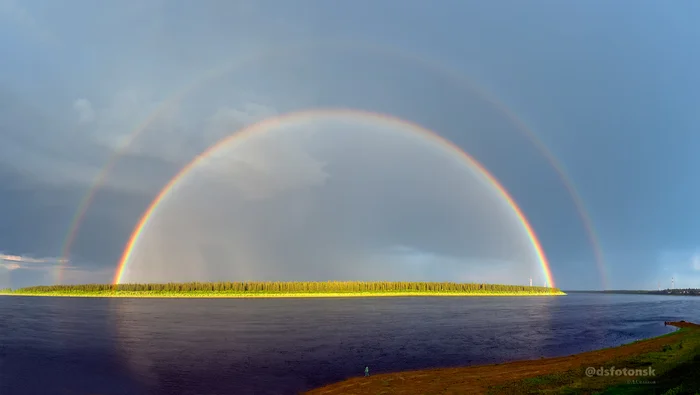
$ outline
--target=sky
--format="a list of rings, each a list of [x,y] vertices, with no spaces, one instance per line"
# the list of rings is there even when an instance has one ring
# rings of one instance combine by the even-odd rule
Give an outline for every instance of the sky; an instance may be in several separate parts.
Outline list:
[[[670,287],[700,287],[700,208],[697,179],[700,116],[699,27],[700,6],[697,2],[613,1],[401,1],[169,1],[153,0],[96,2],[73,0],[65,2],[0,0],[0,53],[0,71],[0,288],[57,283],[111,282],[131,233],[159,191],[188,163],[219,140],[263,120],[293,112],[327,108],[353,109],[355,113],[314,115],[279,122],[225,146],[182,178],[154,212],[135,244],[125,281],[213,280],[386,280],[479,281],[521,284],[545,282],[538,259],[521,223],[498,191],[458,153],[406,124],[413,123],[451,142],[482,164],[508,191],[534,229],[549,262],[555,284],[564,289],[653,289]],[[358,111],[385,114],[405,121],[401,124],[362,115]],[[109,172],[103,171],[115,153],[120,155]],[[602,252],[603,262],[597,262],[594,243]],[[588,230],[581,216],[591,219]],[[75,217],[85,208],[77,227]],[[80,205],[91,194],[90,205]]]

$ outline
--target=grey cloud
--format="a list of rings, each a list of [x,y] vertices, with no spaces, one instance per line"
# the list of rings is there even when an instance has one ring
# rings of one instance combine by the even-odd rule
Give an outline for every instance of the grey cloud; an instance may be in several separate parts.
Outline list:
[[[132,141],[131,138],[137,129],[145,129],[142,134],[147,135],[150,130],[161,130],[163,134],[171,131],[173,109],[166,108],[170,111],[158,111],[164,103],[156,98],[146,87],[137,88],[127,87],[119,90],[93,112],[94,124],[88,125],[81,129],[81,137],[107,149],[111,151],[126,151],[126,153],[143,153],[143,147],[138,145],[139,140]]]
[[[0,261],[0,267],[1,267],[9,271],[19,269],[22,267],[19,263],[13,262],[8,262]]]
[[[219,108],[208,120],[209,131],[217,136],[224,136],[232,133],[244,126],[252,124],[277,115],[277,111],[273,108],[257,103],[246,103],[242,109],[226,107]]]
[[[313,124],[283,125],[278,128],[287,130],[260,134],[220,152],[220,157],[194,169],[160,206],[145,229],[129,264],[124,281],[162,281],[192,279],[317,279],[404,278],[461,279],[465,281],[508,280],[524,283],[529,276],[540,272],[523,229],[500,197],[463,163],[425,142],[376,124],[342,120]],[[264,199],[250,200],[248,196],[240,193],[242,180],[252,186],[289,186],[293,180],[309,180],[319,175],[318,166],[298,166],[309,158],[324,165],[324,183],[303,183],[297,188],[281,188]],[[263,178],[242,159],[253,154],[259,160],[276,160],[275,167],[266,168]],[[279,155],[280,150],[289,149],[294,140],[305,154]],[[296,137],[308,127],[323,130],[304,139]],[[391,252],[391,246],[402,245],[412,250],[413,254]]]
[[[55,268],[60,264],[61,256],[73,222],[87,191],[86,186],[73,184],[47,184],[43,180],[7,167],[0,166],[0,183],[3,187],[2,200],[0,207],[0,236],[3,258],[0,262],[18,264],[22,267],[13,271],[13,286],[42,283],[51,285],[55,280]],[[135,193],[107,187],[98,191],[82,220],[71,254],[71,263],[61,265],[68,270],[72,268],[87,272],[105,267],[114,267],[129,234],[140,214],[151,199],[152,195]]]
[[[4,254],[0,253],[0,262],[23,263],[51,263],[62,264],[67,263],[67,260],[59,257],[43,258],[37,258],[29,256],[15,255]]]
[[[289,190],[323,184],[329,177],[324,168],[325,164],[309,155],[303,148],[303,143],[295,135],[278,136],[277,144],[271,146],[255,139],[241,143],[241,149],[232,154],[225,148],[218,152],[213,153],[206,164],[209,171],[207,176],[235,186],[243,197],[250,199],[265,199]]]
[[[696,249],[679,249],[677,250],[666,250],[659,253],[657,258],[659,270],[654,271],[650,274],[654,275],[657,282],[661,282],[664,288],[670,287],[670,279],[674,278],[676,288],[687,288],[696,287],[700,280],[700,252]]]
[[[81,132],[84,138],[107,151],[119,154],[119,165],[130,161],[151,159],[151,166],[177,168],[184,166],[198,154],[221,139],[247,126],[277,114],[274,108],[257,103],[244,103],[240,107],[222,106],[212,113],[204,114],[192,114],[182,110],[180,100],[154,100],[150,94],[134,89],[126,89],[121,91],[105,106],[96,111],[91,125],[86,125]],[[141,190],[153,179],[138,172],[124,176],[110,176],[108,181],[116,188]],[[146,163],[140,167],[147,172],[152,171]]]
[[[51,62],[33,62],[32,75],[20,75],[29,59],[20,54],[13,61],[12,89],[0,89],[0,182],[2,193],[0,236],[8,253],[55,256],[60,252],[80,203],[95,183],[101,183],[82,221],[70,254],[76,281],[101,270],[107,280],[135,224],[156,194],[183,166],[215,142],[259,120],[291,111],[321,107],[348,107],[387,113],[420,123],[451,139],[486,165],[514,195],[542,237],[545,249],[572,284],[588,266],[589,249],[567,196],[538,153],[499,112],[462,87],[454,78],[382,51],[347,51],[343,48],[298,50],[287,42],[341,37],[324,32],[350,22],[325,18],[330,9],[300,10],[295,5],[221,2],[204,7],[147,0],[107,5],[84,1],[75,6],[55,7],[55,16],[37,8],[27,10],[40,29],[44,19],[63,41],[76,44],[50,55]],[[157,258],[139,274],[155,276],[170,261],[178,278],[228,278],[312,279],[398,277],[436,279],[492,279],[522,283],[534,271],[530,246],[498,198],[488,194],[467,170],[390,134],[338,133],[312,133],[313,124],[292,129],[287,140],[247,140],[194,172],[160,208],[136,253]],[[365,13],[370,24],[346,34],[418,49],[422,40],[466,47],[470,34],[451,44],[422,31],[415,42],[388,38],[385,18]],[[490,71],[481,40],[473,40],[468,59],[451,58],[456,63],[485,62],[477,68]],[[206,80],[210,72],[227,63],[235,64],[255,51],[269,54]],[[14,282],[53,281],[29,270],[12,270]],[[485,72],[478,74],[487,86],[517,86]],[[97,178],[114,152],[123,154],[105,180]],[[126,147],[130,134],[142,127],[144,132]],[[534,87],[537,71],[525,67]],[[604,218],[616,222],[617,208]],[[405,38],[406,25],[394,27]],[[409,252],[394,251],[392,246],[405,246]]]
[[[11,288],[15,289],[30,286],[42,284],[51,284],[55,282],[57,278],[58,269],[55,267],[44,266],[27,268],[21,267],[11,270],[7,270],[0,264],[0,288]],[[67,266],[62,268],[62,283],[69,284],[104,283],[109,283],[113,277],[114,273],[114,268],[94,268],[84,269]]]
[[[53,46],[59,43],[59,41],[54,33],[49,30],[45,25],[38,21],[36,17],[25,7],[15,0],[0,0],[0,20],[6,21],[8,25],[14,25],[26,34],[32,38]]]
[[[99,267],[97,268],[90,268],[86,269],[74,268],[69,268],[65,270],[62,276],[62,283],[67,284],[92,284],[96,283],[103,284],[107,284],[111,283],[117,267]]]
[[[92,107],[91,102],[85,99],[78,99],[74,102],[73,107],[77,112],[79,117],[78,122],[81,123],[88,123],[93,121],[95,117],[95,113]]]
[[[0,238],[2,242],[1,248],[9,255],[55,256],[60,255],[61,245],[82,190],[78,188],[61,187],[52,185],[48,185],[26,173],[4,166],[0,166],[0,185],[3,185],[2,202],[0,206],[0,215],[3,219],[0,225]]]
[[[85,184],[91,182],[99,170],[99,166],[108,153],[80,138],[80,134],[66,122],[45,109],[31,104],[27,97],[0,85],[0,129],[2,133],[3,143],[0,147],[0,165],[9,168],[18,173],[22,173],[31,180],[58,186],[68,184]]]
[[[105,105],[95,106],[91,102],[78,100],[76,108],[90,112],[91,122],[76,122],[77,129],[58,122],[49,128],[48,118],[41,117],[41,111],[25,105],[9,91],[5,90],[9,111],[0,113],[0,120],[12,139],[0,149],[3,154],[0,164],[0,182],[4,187],[2,213],[7,223],[15,224],[11,228],[1,229],[5,248],[13,252],[43,255],[60,254],[75,220],[88,193],[94,194],[80,223],[70,253],[74,261],[64,272],[75,271],[71,278],[89,278],[91,271],[112,271],[133,228],[140,216],[157,193],[196,154],[226,135],[275,112],[271,107],[253,103],[236,108],[220,107],[188,122],[179,115],[179,107],[175,105],[158,110],[164,104],[142,90],[125,88]],[[24,270],[12,270],[21,281],[55,281],[52,276],[40,277],[38,265],[34,265],[31,274]],[[152,121],[139,137],[127,147],[119,146],[133,130],[154,113]],[[113,153],[119,148],[124,148],[105,178],[98,178]],[[50,130],[54,133],[48,142],[30,130]]]

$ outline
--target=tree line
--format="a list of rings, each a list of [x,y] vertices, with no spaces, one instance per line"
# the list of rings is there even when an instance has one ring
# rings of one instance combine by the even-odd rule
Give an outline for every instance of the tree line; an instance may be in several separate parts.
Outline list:
[[[541,293],[560,292],[557,288],[533,286],[469,283],[439,282],[371,282],[349,281],[329,281],[325,282],[204,282],[137,284],[95,284],[73,285],[35,286],[18,289],[16,292],[31,293],[85,293],[115,291],[136,292],[170,292],[174,293],[189,292],[258,293],[351,293],[374,292],[448,292],[481,293]]]

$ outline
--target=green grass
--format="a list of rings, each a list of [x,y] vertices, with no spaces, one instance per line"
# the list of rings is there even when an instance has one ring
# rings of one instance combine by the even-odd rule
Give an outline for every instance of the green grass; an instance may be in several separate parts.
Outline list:
[[[346,282],[331,281],[325,282],[227,282],[208,283],[204,282],[155,284],[99,284],[40,286],[3,291],[0,295],[39,296],[106,297],[203,297],[208,298],[219,297],[242,298],[281,297],[350,297],[403,296],[539,296],[566,295],[558,289],[553,288],[487,284],[461,283],[399,282]]]
[[[670,345],[661,347],[656,351],[625,358],[616,359],[605,364],[603,368],[628,369],[646,369],[651,366],[655,374],[651,376],[626,377],[602,376],[587,377],[584,367],[557,374],[546,375],[514,381],[504,385],[491,388],[492,394],[598,394],[602,395],[633,394],[657,394],[661,395],[688,394],[700,394],[700,329],[680,329],[686,333]],[[678,332],[663,336],[677,335]]]

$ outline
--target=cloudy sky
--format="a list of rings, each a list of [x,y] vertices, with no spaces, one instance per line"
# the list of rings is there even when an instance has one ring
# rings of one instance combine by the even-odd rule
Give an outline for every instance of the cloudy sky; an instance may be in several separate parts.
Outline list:
[[[477,159],[502,183],[530,221],[549,260],[556,284],[565,289],[667,287],[674,276],[676,286],[700,287],[700,201],[696,198],[700,115],[698,2],[677,0],[673,7],[652,1],[528,1],[399,1],[107,1],[38,1],[0,0],[0,102],[0,288],[55,283],[110,282],[131,233],[149,204],[180,169],[217,141],[257,122],[293,112],[335,107],[384,114],[430,129]],[[125,281],[358,279],[482,281],[516,283],[545,280],[522,224],[491,184],[456,153],[409,126],[348,112],[288,117],[223,146],[183,177],[157,208],[135,246],[125,276]],[[591,240],[597,241],[604,261],[598,263]],[[580,217],[589,217],[594,238]]]

